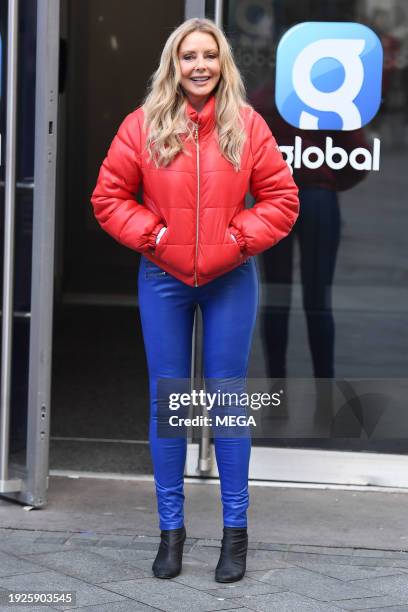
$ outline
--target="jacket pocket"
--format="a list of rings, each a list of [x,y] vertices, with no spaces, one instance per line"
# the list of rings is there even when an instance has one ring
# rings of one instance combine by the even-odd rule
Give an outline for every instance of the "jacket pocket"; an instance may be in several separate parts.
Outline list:
[[[159,241],[156,245],[154,251],[153,250],[154,255],[160,258],[160,254],[165,246],[168,240],[169,228],[167,227],[165,232],[162,235]]]
[[[167,226],[163,226],[160,230],[156,237],[156,241],[155,246],[157,246],[163,237],[164,235],[168,230]]]
[[[226,231],[226,241],[227,243],[235,245],[237,249],[236,249],[238,254],[241,255],[241,249],[239,244],[236,238],[232,233],[230,230],[229,226]]]
[[[206,276],[218,276],[238,265],[242,262],[244,257],[238,244],[231,235],[229,228],[226,228],[224,235],[224,239],[222,243],[211,245],[205,245],[205,250],[202,252],[200,262],[200,273]]]

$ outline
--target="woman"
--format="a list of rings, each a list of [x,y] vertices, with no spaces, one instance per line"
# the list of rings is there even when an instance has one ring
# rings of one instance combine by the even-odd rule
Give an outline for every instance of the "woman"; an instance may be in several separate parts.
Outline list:
[[[194,311],[199,304],[203,317],[204,375],[206,383],[229,384],[245,380],[258,302],[258,274],[253,256],[273,246],[290,232],[298,215],[297,189],[266,122],[245,101],[245,90],[225,35],[211,20],[191,18],[179,26],[168,38],[144,104],[124,118],[102,165],[92,199],[95,215],[102,228],[122,244],[142,254],[138,279],[139,305],[149,373],[150,395],[150,440],[161,533],[161,543],[152,569],[157,578],[172,578],[181,572],[183,545],[185,540],[183,475],[186,455],[186,437],[163,437],[158,435],[159,406],[162,402],[158,392],[158,379],[189,379],[191,370],[191,347]],[[213,439],[220,478],[224,525],[221,552],[215,575],[217,582],[233,582],[241,579],[245,572],[247,545],[248,474],[251,444],[249,435],[234,436],[228,432]],[[249,189],[257,201],[252,209],[244,209],[245,195]],[[134,195],[143,184],[143,203],[136,202]]]

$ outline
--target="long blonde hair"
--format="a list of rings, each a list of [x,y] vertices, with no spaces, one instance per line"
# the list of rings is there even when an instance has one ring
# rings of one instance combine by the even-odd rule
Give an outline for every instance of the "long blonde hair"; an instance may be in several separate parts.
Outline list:
[[[187,116],[186,110],[187,102],[186,97],[180,85],[181,74],[178,58],[178,50],[183,39],[189,34],[195,31],[205,32],[213,36],[218,45],[220,62],[221,76],[215,90],[215,113],[218,141],[221,153],[234,167],[237,172],[240,168],[242,147],[246,137],[241,112],[244,107],[250,107],[246,100],[245,88],[239,71],[234,61],[231,48],[223,32],[209,19],[192,18],[184,22],[174,30],[167,40],[162,52],[158,69],[153,73],[143,105],[144,115],[144,129],[148,132],[146,147],[150,158],[158,166],[167,166],[177,154],[184,150],[181,136],[185,134],[192,138],[192,126]]]

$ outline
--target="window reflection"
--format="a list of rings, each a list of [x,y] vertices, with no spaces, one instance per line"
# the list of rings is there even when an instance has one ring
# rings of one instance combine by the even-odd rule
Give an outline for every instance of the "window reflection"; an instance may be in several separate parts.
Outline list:
[[[311,377],[328,380],[323,393],[316,394],[314,410],[316,427],[333,422],[331,380],[342,378],[405,378],[407,369],[407,312],[408,294],[404,282],[407,278],[407,253],[404,224],[408,218],[403,195],[407,187],[406,173],[408,88],[408,5],[397,0],[337,1],[303,0],[237,0],[226,3],[225,27],[244,78],[250,102],[265,118],[280,146],[293,146],[296,136],[302,138],[302,149],[312,145],[324,150],[327,136],[348,154],[359,146],[373,152],[374,138],[381,144],[380,171],[355,169],[348,163],[344,168],[334,170],[325,163],[313,169],[304,166],[294,169],[294,176],[300,190],[301,211],[293,232],[276,246],[259,257],[263,287],[260,317],[260,336],[264,361],[263,365],[251,364],[252,374],[277,379],[276,388],[281,388],[289,377]],[[361,129],[352,131],[300,130],[288,124],[277,111],[274,98],[276,48],[283,34],[297,24],[311,21],[355,22],[368,25],[380,38],[384,53],[382,96],[381,106],[375,118]],[[385,450],[392,450],[393,442]]]

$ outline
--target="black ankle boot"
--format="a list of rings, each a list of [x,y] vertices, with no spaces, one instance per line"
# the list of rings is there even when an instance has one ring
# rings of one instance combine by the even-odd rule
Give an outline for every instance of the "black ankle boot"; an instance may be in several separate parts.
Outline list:
[[[215,581],[223,583],[234,582],[242,579],[245,573],[246,567],[246,558],[248,542],[247,528],[224,527],[221,551],[220,557],[215,572]]]
[[[182,558],[184,542],[186,538],[186,531],[184,526],[178,529],[162,530],[161,533],[161,540],[158,552],[152,567],[155,577],[160,578],[171,578],[175,577],[181,572],[182,566]]]

